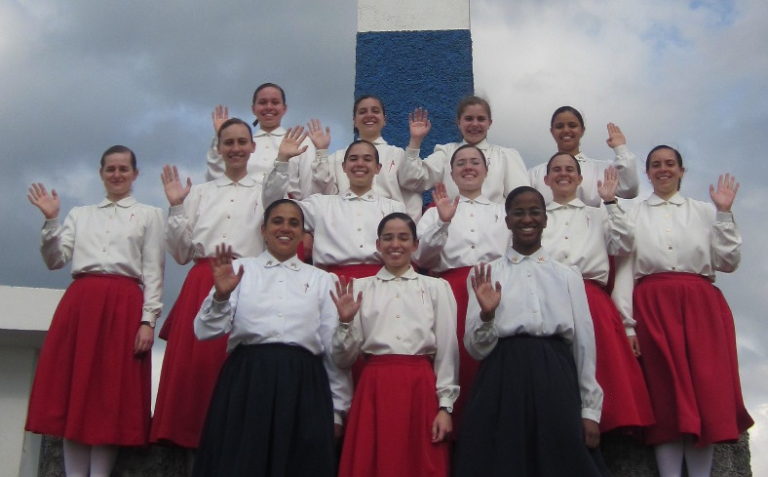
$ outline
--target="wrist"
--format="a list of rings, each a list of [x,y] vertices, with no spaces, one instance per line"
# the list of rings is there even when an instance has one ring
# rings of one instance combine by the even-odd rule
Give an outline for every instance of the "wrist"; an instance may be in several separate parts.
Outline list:
[[[150,321],[145,320],[140,322],[140,323],[142,326],[146,326],[150,328],[150,329],[154,329],[155,327],[155,323]]]
[[[493,320],[495,317],[495,308],[494,310],[488,311],[481,311],[480,313],[480,317],[483,322],[487,322]]]
[[[603,202],[605,206],[606,205],[617,204],[618,202],[616,198],[614,197],[605,201],[605,198]]]

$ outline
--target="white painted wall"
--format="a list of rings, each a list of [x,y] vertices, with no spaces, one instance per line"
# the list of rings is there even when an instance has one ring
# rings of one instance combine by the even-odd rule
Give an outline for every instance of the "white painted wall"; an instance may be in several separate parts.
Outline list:
[[[29,396],[39,350],[63,291],[59,290],[0,286],[0,303],[4,309],[0,313],[0,453],[0,477],[36,477],[38,473],[38,463],[40,447],[40,437],[24,431]]]
[[[358,0],[358,32],[411,31],[436,30],[470,29],[470,5],[469,0]]]

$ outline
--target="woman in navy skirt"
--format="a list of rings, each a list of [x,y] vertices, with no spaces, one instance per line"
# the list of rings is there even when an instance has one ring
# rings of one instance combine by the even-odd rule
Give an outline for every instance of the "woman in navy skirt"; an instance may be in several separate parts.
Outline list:
[[[543,196],[532,187],[524,186],[512,191],[506,201],[506,222],[513,235],[513,245],[504,256],[488,265],[478,265],[469,280],[474,292],[469,301],[464,343],[470,353],[482,362],[466,408],[455,456],[455,475],[459,477],[523,475],[532,477],[574,475],[586,477],[605,475],[598,451],[589,451],[598,447],[602,392],[595,378],[595,355],[594,334],[582,278],[571,268],[553,260],[541,246],[542,232],[548,221]]]
[[[234,260],[230,246],[220,245],[212,262],[214,288],[204,302],[194,324],[197,337],[204,340],[228,335],[228,356],[223,366],[211,400],[193,472],[193,476],[240,476],[335,477],[334,434],[340,435],[342,419],[348,407],[351,394],[349,376],[334,365],[330,355],[332,335],[339,317],[329,294],[333,285],[332,275],[304,263],[297,258],[297,248],[304,235],[302,209],[293,201],[281,199],[268,206],[264,214],[262,233],[267,250],[259,256]]]
[[[74,280],[65,293],[56,310],[42,349],[30,398],[26,429],[33,432],[63,437],[65,470],[68,477],[109,477],[117,455],[117,446],[141,446],[147,444],[150,423],[151,367],[150,351],[154,338],[154,325],[161,311],[162,278],[164,259],[162,210],[139,203],[131,195],[132,185],[138,175],[135,155],[128,147],[118,145],[110,148],[102,155],[100,173],[106,192],[106,198],[98,204],[73,208],[61,225],[58,219],[60,200],[54,189],[49,193],[41,183],[30,186],[28,198],[45,216],[41,251],[48,269],[59,269],[71,260]]]

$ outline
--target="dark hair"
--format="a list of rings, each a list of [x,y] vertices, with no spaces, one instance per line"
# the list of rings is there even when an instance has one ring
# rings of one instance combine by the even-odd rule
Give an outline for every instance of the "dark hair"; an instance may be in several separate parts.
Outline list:
[[[585,129],[585,126],[583,118],[581,114],[578,110],[571,106],[562,106],[556,109],[552,115],[550,123],[550,127],[553,127],[555,120],[556,116],[560,114],[565,112],[569,112],[575,115],[582,128]]]
[[[250,137],[252,138],[252,130],[249,124],[241,119],[237,118],[229,118],[221,125],[217,133],[217,138],[220,142],[222,131],[231,126],[239,124],[245,126],[247,129]]]
[[[366,99],[373,99],[377,101],[380,105],[383,116],[386,118],[386,112],[383,101],[377,96],[368,94],[360,96],[356,99],[353,105],[353,118],[355,117],[359,103]],[[354,126],[353,131],[356,138],[359,134],[358,129]]]
[[[505,210],[508,214],[512,203],[516,197],[524,193],[529,192],[535,193],[538,197],[541,202],[543,208],[546,208],[546,203],[544,198],[542,194],[536,189],[532,187],[528,186],[519,186],[512,190],[507,197],[505,203]]]
[[[483,164],[484,164],[487,172],[488,168],[488,163],[486,158],[483,152],[476,145],[464,144],[455,150],[451,157],[450,162],[450,166],[452,170],[454,162],[456,156],[460,151],[471,148],[477,150],[483,160]]]
[[[557,157],[563,155],[568,156],[573,159],[574,163],[575,163],[578,174],[581,175],[581,169],[579,161],[571,154],[562,152],[558,152],[553,155],[548,161],[546,167],[546,174],[549,175],[552,161]]]
[[[106,150],[102,155],[100,161],[100,166],[102,169],[105,165],[105,158],[110,155],[118,153],[129,153],[130,155],[131,166],[135,171],[137,168],[137,160],[134,152],[129,148],[125,146],[121,145],[113,145]]]
[[[464,111],[468,106],[475,105],[480,105],[484,107],[488,115],[488,119],[492,121],[492,116],[490,104],[489,105],[488,101],[478,96],[471,95],[465,97],[461,99],[457,106],[457,112],[456,119],[459,120]]]
[[[416,241],[417,239],[416,225],[413,219],[408,215],[404,213],[400,212],[395,212],[389,214],[382,218],[377,228],[377,237],[380,238],[383,232],[384,227],[389,221],[397,219],[403,220],[408,226],[412,234],[413,240]]]
[[[678,150],[670,146],[662,144],[663,145],[658,145],[651,149],[647,156],[646,161],[646,172],[648,172],[650,168],[650,160],[653,153],[659,150],[666,149],[671,150],[674,154],[676,158],[678,166],[683,170],[683,158]],[[678,181],[678,185],[677,189],[680,190],[682,178]]]
[[[287,105],[286,99],[286,95],[284,89],[278,85],[274,83],[267,82],[260,85],[256,88],[253,94],[252,99],[252,105],[256,103],[259,92],[267,87],[271,87],[276,89],[280,92],[283,103]],[[253,126],[258,126],[258,118],[252,122]]]
[[[263,219],[263,224],[266,225],[274,209],[279,206],[285,204],[289,204],[295,207],[299,211],[299,215],[301,219],[302,229],[304,228],[304,224],[305,220],[303,211],[300,205],[296,202],[290,199],[286,199],[282,198],[284,199],[279,199],[273,202],[265,209]]]
[[[377,165],[380,163],[378,151],[374,144],[369,141],[361,139],[358,139],[351,143],[346,150],[344,154],[343,162],[346,162],[349,154],[352,147],[358,144],[368,144],[373,150]]]

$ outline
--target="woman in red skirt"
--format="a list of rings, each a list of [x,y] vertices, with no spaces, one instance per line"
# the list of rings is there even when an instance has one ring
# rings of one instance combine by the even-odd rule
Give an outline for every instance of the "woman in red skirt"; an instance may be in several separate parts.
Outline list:
[[[446,439],[452,430],[451,409],[459,391],[457,384],[458,352],[455,330],[456,306],[447,281],[418,274],[411,267],[411,256],[418,246],[415,223],[405,213],[393,213],[382,219],[378,227],[376,245],[385,265],[375,276],[348,282],[342,279],[333,298],[339,312],[339,323],[333,339],[333,357],[341,369],[351,366],[359,356],[366,356],[365,365],[356,387],[346,428],[339,473],[340,477],[444,477],[448,475],[448,447]]]
[[[628,227],[624,211],[617,203],[615,194],[618,186],[618,175],[613,167],[606,168],[603,181],[598,181],[598,192],[606,207],[601,208],[588,207],[577,196],[582,179],[580,165],[574,156],[567,153],[556,153],[547,164],[547,173],[544,180],[552,191],[553,201],[547,205],[548,223],[541,242],[555,260],[578,269],[584,280],[595,332],[596,352],[596,378],[605,393],[600,422],[600,431],[605,432],[620,428],[637,428],[647,426],[654,421],[648,393],[638,361],[639,349],[633,326],[629,322],[625,331],[619,311],[606,290],[610,270],[609,255],[625,255],[631,251],[633,239]]]
[[[220,368],[226,356],[226,337],[208,341],[197,341],[193,329],[193,320],[213,285],[212,273],[209,260],[214,254],[216,244],[227,243],[236,257],[255,256],[262,252],[263,246],[260,230],[262,219],[261,188],[255,179],[247,174],[248,159],[255,148],[250,127],[243,121],[233,117],[222,124],[218,133],[218,149],[224,160],[226,168],[224,176],[204,184],[192,186],[190,180],[184,186],[175,167],[165,166],[162,177],[166,195],[170,204],[166,240],[169,251],[180,265],[194,261],[173,308],[169,314],[160,336],[168,339],[162,370],[150,437],[152,442],[165,442],[191,449],[197,448],[207,409]]]
[[[644,371],[657,423],[649,427],[646,433],[648,443],[656,446],[657,463],[662,476],[679,476],[684,460],[690,476],[710,475],[713,443],[735,441],[753,422],[744,407],[739,380],[733,318],[724,297],[713,284],[716,271],[731,272],[737,268],[740,258],[741,238],[730,211],[739,186],[729,174],[719,177],[717,187],[710,186],[710,195],[716,210],[706,203],[683,197],[678,191],[685,170],[679,152],[668,146],[660,145],[651,150],[646,161],[646,172],[653,186],[654,193],[629,213],[630,225],[634,227],[635,241],[634,257],[632,261],[634,278],[634,312]],[[617,281],[617,288],[628,289]]]
[[[438,182],[433,193],[434,207],[427,210],[417,227],[419,246],[414,258],[419,265],[449,282],[457,303],[457,334],[459,343],[463,341],[468,299],[467,278],[471,267],[481,262],[489,262],[501,257],[510,245],[511,236],[504,219],[505,213],[503,204],[491,202],[482,193],[482,187],[488,172],[485,155],[477,146],[465,145],[457,148],[451,159],[451,176],[459,190],[459,195],[454,198],[449,197],[444,184]],[[462,391],[455,404],[453,416],[456,428],[460,425],[463,407],[469,395],[479,362],[470,356],[464,346],[460,346],[459,384]]]
[[[39,183],[30,186],[28,197],[31,203],[40,209],[46,219],[42,232],[42,255],[49,269],[59,269],[72,259],[73,283],[69,286],[58,306],[42,349],[30,398],[26,429],[32,432],[63,437],[65,469],[68,476],[108,477],[113,467],[119,446],[141,446],[147,444],[150,420],[151,380],[151,348],[154,338],[154,325],[161,311],[162,278],[164,259],[162,210],[139,203],[131,196],[132,185],[138,175],[135,155],[128,147],[118,145],[110,148],[102,155],[100,173],[107,196],[100,204],[73,208],[62,225],[59,221],[60,200],[55,190],[50,193]]]

